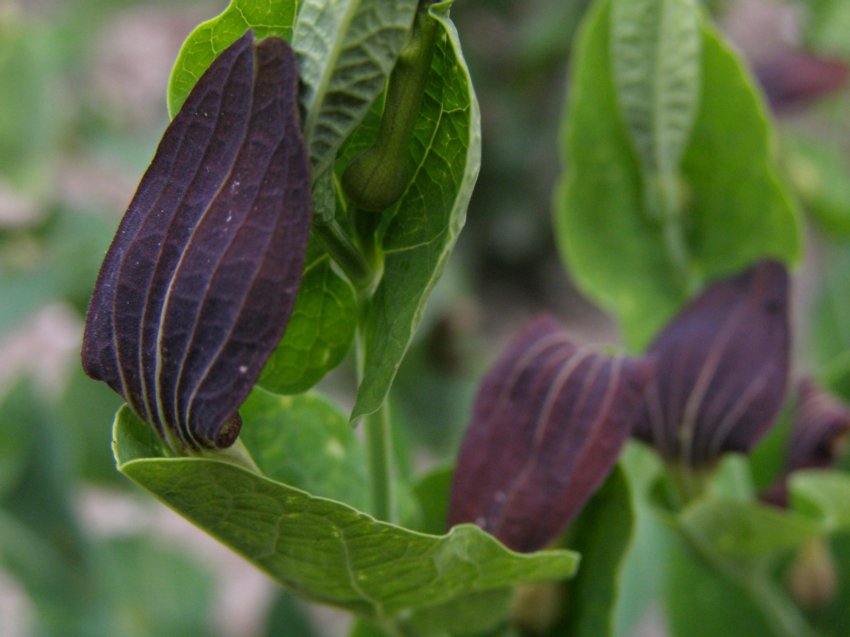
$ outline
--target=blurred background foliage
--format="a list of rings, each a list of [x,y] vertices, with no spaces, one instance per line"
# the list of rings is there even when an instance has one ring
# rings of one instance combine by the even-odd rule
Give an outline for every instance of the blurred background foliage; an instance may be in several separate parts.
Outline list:
[[[118,401],[106,387],[88,380],[79,369],[78,353],[82,319],[103,253],[167,122],[165,91],[170,67],[183,39],[198,22],[222,10],[224,0],[0,0],[0,634],[5,637],[190,636],[249,637],[345,634],[347,618],[310,608],[277,591],[264,577],[132,488],[113,468],[109,430]],[[393,408],[400,423],[397,445],[401,472],[409,475],[452,460],[477,382],[508,336],[527,318],[545,309],[558,315],[578,336],[597,341],[617,341],[612,322],[576,294],[556,252],[551,227],[552,190],[561,168],[556,139],[566,91],[570,46],[589,0],[459,0],[453,10],[476,85],[483,115],[484,163],[462,238],[395,386]],[[845,0],[705,0],[705,5],[748,59],[773,106],[778,134],[777,154],[786,177],[807,214],[807,257],[797,277],[797,365],[850,401],[850,117],[850,91],[844,82],[850,58],[850,4]],[[643,589],[618,619],[619,635],[664,635],[662,623],[645,610],[660,583],[628,580],[624,586]],[[326,381],[324,388],[350,406],[350,372],[344,369]],[[652,554],[652,533],[638,549]]]

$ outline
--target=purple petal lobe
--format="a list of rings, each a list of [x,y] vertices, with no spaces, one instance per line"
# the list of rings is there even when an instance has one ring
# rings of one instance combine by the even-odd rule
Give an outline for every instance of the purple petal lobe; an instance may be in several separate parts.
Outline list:
[[[810,379],[804,379],[798,385],[797,397],[785,463],[782,473],[776,482],[765,492],[760,495],[762,499],[777,506],[786,507],[788,503],[788,478],[792,472],[807,469],[826,469],[834,465],[844,445],[850,436],[850,409],[825,392]]]
[[[221,447],[234,442],[239,430],[238,410],[285,328],[299,282],[311,219],[310,178],[297,107],[297,69],[294,54],[286,42],[273,37],[255,45],[251,31],[221,54],[203,75],[168,129],[106,256],[87,318],[83,352],[84,369],[92,376],[106,381],[162,433],[166,427],[187,447]]]
[[[543,547],[558,535],[609,473],[639,413],[641,394],[653,367],[649,362],[602,356],[588,347],[575,344],[555,320],[542,316],[528,324],[512,342],[481,385],[473,409],[473,415],[462,444],[452,489],[449,516],[449,523],[474,522],[515,550],[530,551]]]
[[[646,391],[643,414],[636,430],[636,436],[652,443],[666,458],[694,467],[708,465],[725,451],[747,452],[773,423],[785,396],[789,366],[788,277],[785,267],[777,262],[765,261],[736,276],[715,282],[693,301],[664,329],[649,350],[658,357],[657,375]]]
[[[804,469],[827,468],[833,465],[837,458],[841,444],[850,433],[850,410],[820,388],[810,378],[800,382],[789,444],[786,466],[787,472]]]

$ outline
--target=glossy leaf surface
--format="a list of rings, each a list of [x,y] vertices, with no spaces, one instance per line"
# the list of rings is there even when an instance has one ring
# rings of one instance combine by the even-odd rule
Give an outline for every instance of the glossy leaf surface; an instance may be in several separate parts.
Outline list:
[[[733,272],[766,255],[793,262],[800,252],[798,220],[772,165],[772,137],[763,106],[741,62],[710,26],[701,24],[701,97],[693,127],[681,160],[681,188],[685,196],[681,220],[686,272],[675,269],[664,225],[644,214],[641,189],[641,170],[619,111],[612,73],[609,2],[601,2],[587,15],[573,60],[570,100],[561,141],[567,171],[556,193],[557,238],[565,260],[579,287],[592,299],[615,314],[631,348],[641,349],[688,298],[688,280],[705,281]]]
[[[480,167],[480,114],[455,27],[448,17],[451,1],[434,3],[430,8],[430,16],[438,22],[442,33],[436,46],[419,117],[415,126],[410,149],[414,178],[398,204],[393,218],[382,239],[385,257],[383,278],[368,309],[365,321],[366,356],[364,374],[353,413],[354,418],[377,411],[383,402],[420,321],[429,295],[444,267],[465,221],[466,211]],[[346,147],[346,157],[369,144],[361,140],[361,145]]]
[[[475,526],[463,525],[442,536],[417,533],[376,520],[344,504],[310,494],[222,461],[203,458],[163,458],[148,428],[125,407],[117,415],[114,433],[116,461],[121,472],[179,513],[245,557],[276,580],[306,598],[344,608],[373,619],[386,620],[405,610],[441,604],[461,595],[511,586],[519,582],[558,579],[570,576],[576,568],[578,557],[569,551],[550,551],[529,555],[514,554]]]
[[[789,366],[790,344],[788,306],[788,274],[781,264],[769,261],[750,268],[742,274],[715,282],[685,308],[661,333],[649,349],[658,361],[657,374],[647,388],[643,415],[636,428],[636,435],[652,443],[663,456],[687,466],[703,466],[714,461],[724,452],[749,450],[774,422],[784,400]]]
[[[169,113],[174,117],[198,80],[218,55],[249,30],[253,30],[258,39],[273,35],[289,41],[291,36],[298,4],[298,0],[268,0],[262,3],[251,0],[231,0],[227,8],[220,14],[196,27],[183,44],[173,67],[168,88],[168,101]]]
[[[297,112],[297,72],[294,54],[284,41],[272,37],[255,46],[250,32],[224,52],[203,76],[167,130],[106,255],[89,310],[83,348],[83,366],[92,377],[106,381],[166,438],[180,440],[179,446],[229,446],[238,434],[237,408],[247,396],[285,328],[299,284],[311,220],[310,175]]]
[[[455,472],[449,512],[449,523],[475,522],[516,550],[527,551],[543,547],[559,534],[608,475],[640,412],[642,393],[653,367],[646,362],[606,357],[574,343],[558,323],[546,315],[529,323],[510,345],[482,383],[475,400],[471,422],[464,437]]]
[[[301,101],[305,114],[304,130],[314,171],[318,175],[331,165],[340,146],[367,113],[372,103],[380,94],[409,31],[418,2],[413,0],[303,0],[295,27],[293,45],[298,54],[300,72],[304,86]]]

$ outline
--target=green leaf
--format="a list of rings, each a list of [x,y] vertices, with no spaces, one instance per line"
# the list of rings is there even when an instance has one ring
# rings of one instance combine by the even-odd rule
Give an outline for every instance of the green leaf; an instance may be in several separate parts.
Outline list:
[[[850,250],[847,245],[825,243],[822,247],[822,280],[814,308],[809,335],[810,348],[809,352],[818,381],[842,397],[845,401],[850,400],[850,296],[846,292],[850,283]]]
[[[632,497],[632,507],[634,514],[633,540],[623,562],[615,618],[615,634],[619,637],[631,636],[637,623],[645,616],[648,608],[657,603],[663,586],[664,570],[658,566],[666,563],[671,532],[663,516],[659,516],[651,501],[651,490],[662,470],[659,457],[645,445],[633,441],[627,446],[619,464],[627,477]]]
[[[411,151],[415,168],[413,180],[401,200],[383,238],[385,257],[383,278],[367,310],[364,329],[366,349],[364,372],[352,418],[374,413],[383,403],[420,320],[429,294],[441,274],[465,220],[467,208],[480,166],[480,114],[455,28],[447,16],[451,2],[446,0],[430,6],[430,16],[438,21],[446,36],[437,43],[419,119],[414,130]]]
[[[790,479],[789,492],[793,509],[805,515],[816,519],[823,530],[828,533],[846,532],[850,530],[850,475],[839,471],[810,470],[793,473]]]
[[[117,413],[114,435],[114,449],[119,470],[177,512],[237,552],[284,585],[308,599],[340,607],[383,623],[403,611],[441,604],[465,594],[507,587],[520,582],[567,578],[575,571],[578,557],[570,551],[549,551],[522,555],[511,552],[476,526],[460,525],[444,536],[426,535],[378,521],[346,505],[315,496],[225,462],[206,458],[164,458],[150,442],[150,427],[136,418],[126,406]]]
[[[664,591],[665,607],[668,627],[673,637],[740,637],[769,636],[775,634],[762,616],[759,610],[743,589],[718,574],[678,544],[673,544],[678,549],[669,553]]]
[[[447,524],[449,501],[452,481],[454,474],[454,467],[440,467],[421,477],[413,487],[413,492],[419,505],[421,513],[421,521],[417,529],[427,533],[440,534],[445,531]]]
[[[809,47],[820,52],[850,58],[850,39],[846,36],[850,28],[850,6],[842,0],[806,0],[807,18],[804,23],[807,43]]]
[[[351,286],[335,272],[328,257],[324,255],[306,267],[297,296],[295,305],[283,338],[268,360],[257,384],[269,391],[282,394],[292,394],[304,392],[321,380],[326,373],[339,365],[348,351],[353,340],[357,317],[357,303]]]
[[[458,598],[443,605],[422,609],[403,622],[404,634],[413,637],[469,637],[487,634],[505,623],[510,612],[514,593],[509,588],[476,593]]]
[[[566,607],[568,611],[564,621],[556,628],[548,633],[554,637],[564,635],[572,637],[607,637],[614,634],[614,615],[618,600],[625,559],[632,543],[635,522],[629,487],[622,471],[618,468],[611,475],[600,490],[596,493],[571,527],[568,537],[569,545],[582,555],[582,563],[577,577],[570,582]]]
[[[176,114],[196,82],[218,55],[248,30],[253,28],[257,41],[272,35],[288,40],[292,35],[292,30],[298,4],[297,0],[266,0],[262,3],[251,0],[232,0],[227,8],[218,16],[202,23],[192,31],[182,46],[172,70],[168,88],[168,109],[172,117]]]
[[[824,230],[836,237],[850,237],[850,165],[840,148],[833,144],[799,135],[785,134],[783,138],[783,163],[786,173],[805,209]]]
[[[268,616],[266,629],[263,635],[267,637],[321,637],[316,631],[303,605],[287,591],[281,590],[276,597]]]
[[[615,314],[631,347],[639,350],[688,298],[683,278],[708,280],[739,270],[753,261],[768,256],[794,261],[800,252],[799,222],[771,162],[772,138],[763,105],[740,61],[709,25],[702,23],[701,102],[681,164],[682,191],[686,193],[681,219],[688,278],[674,268],[675,254],[670,253],[662,224],[644,215],[641,194],[641,174],[618,108],[612,73],[609,32],[610,2],[601,2],[588,14],[575,53],[570,96],[561,142],[567,168],[556,192],[556,226],[560,249],[579,287],[591,298]]]
[[[700,77],[700,47],[699,16],[693,0],[613,0],[611,14],[611,52],[615,89],[628,133],[637,152],[640,170],[643,176],[645,212],[656,217],[678,214],[681,203],[678,191],[678,174],[681,160],[689,139],[699,103]]]
[[[76,472],[83,480],[124,487],[126,483],[115,470],[113,457],[109,448],[110,433],[109,424],[116,410],[124,403],[108,386],[87,377],[75,361],[59,403],[53,411],[51,425],[67,432],[70,444],[64,451],[74,458]]]
[[[58,100],[51,99],[59,64],[54,32],[34,27],[34,21],[16,20],[13,12],[5,11],[0,17],[0,85],[3,89],[0,93],[0,184],[6,189],[22,188],[21,195],[30,190],[37,192],[50,183],[50,173],[56,153],[53,148],[62,111]]]
[[[690,537],[718,553],[742,560],[769,557],[794,549],[810,538],[816,537],[819,532],[818,526],[804,516],[760,503],[710,497],[704,497],[689,505],[678,518],[681,526]]]
[[[98,576],[102,594],[100,601],[107,607],[107,620],[101,630],[90,634],[117,635],[124,637],[204,637],[210,634],[208,623],[214,600],[215,584],[211,573],[183,550],[174,546],[161,545],[144,536],[112,539],[98,544]]]
[[[321,174],[333,161],[337,151],[348,136],[362,120],[374,100],[381,92],[409,31],[418,4],[416,0],[303,0],[295,27],[293,46],[298,54],[300,75],[303,82],[301,101],[306,116],[303,127],[315,175]]]
[[[240,410],[243,423],[241,438],[265,476],[318,496],[334,499],[362,509],[368,502],[368,483],[364,453],[345,415],[332,403],[319,395],[277,396],[255,389]]]
[[[830,539],[830,546],[838,580],[834,596],[830,603],[822,608],[818,608],[812,617],[814,625],[821,637],[845,637],[850,634],[850,615],[847,611],[850,600],[850,535],[846,533]]]
[[[33,409],[32,404],[33,394],[28,384],[20,384],[6,391],[0,399],[0,498],[18,481],[26,464],[29,447],[28,437],[25,435],[27,423],[31,418]]]

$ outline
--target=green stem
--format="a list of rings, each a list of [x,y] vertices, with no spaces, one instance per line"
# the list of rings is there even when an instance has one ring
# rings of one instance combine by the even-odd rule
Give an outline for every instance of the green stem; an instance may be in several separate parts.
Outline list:
[[[688,248],[682,223],[683,207],[677,174],[673,172],[669,173],[655,170],[646,170],[643,179],[643,187],[644,207],[652,218],[660,223],[666,252],[678,283],[685,294],[690,295],[695,291],[697,282],[689,262]]]
[[[345,233],[336,221],[328,223],[315,223],[313,228],[316,236],[321,242],[325,250],[342,270],[356,288],[360,290],[369,288],[373,285],[375,273],[361,253]]]
[[[377,229],[381,219],[381,215],[359,209],[355,206],[350,207],[350,217],[354,227],[360,249],[366,260],[374,270],[380,269],[380,264],[381,258],[379,254],[379,249],[377,237]]]
[[[395,523],[396,518],[392,461],[392,447],[391,430],[387,402],[376,412],[364,417],[364,422],[368,461],[370,473],[370,489],[373,515],[378,519]]]
[[[370,492],[371,512],[376,519],[392,522],[396,522],[395,491],[393,480],[392,451],[392,435],[387,398],[378,411],[363,417],[364,431],[370,482]],[[367,349],[365,335],[361,324],[356,335],[358,381],[362,382],[364,372]]]

